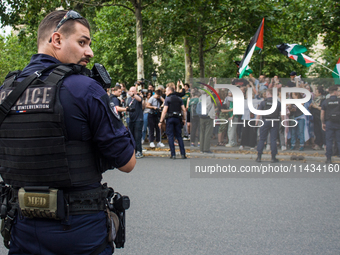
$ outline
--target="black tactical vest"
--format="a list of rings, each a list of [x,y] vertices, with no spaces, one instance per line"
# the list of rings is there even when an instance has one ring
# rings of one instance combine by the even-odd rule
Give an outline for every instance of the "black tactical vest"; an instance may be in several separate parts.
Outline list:
[[[73,73],[70,68],[62,65],[58,67],[43,81],[38,78],[35,78],[12,107],[0,127],[0,173],[5,183],[18,187],[31,186],[48,186],[56,188],[63,188],[73,186],[83,186],[97,182],[102,179],[101,172],[107,169],[101,168],[99,159],[91,142],[75,141],[68,140],[64,123],[63,110],[59,96],[60,85],[62,84],[62,78]],[[6,79],[0,94],[0,105],[2,105],[7,96],[22,82],[16,82],[12,76]]]
[[[177,113],[181,113],[181,111],[182,99],[179,97],[173,94],[171,94],[169,95],[170,101],[168,103],[168,109],[167,113],[170,114]]]
[[[279,107],[277,107],[274,112],[268,115],[262,116],[266,119],[275,119],[279,118],[280,112],[280,111]],[[263,101],[265,102],[264,110],[268,110],[272,108],[273,103],[272,102],[272,98],[267,98]]]
[[[326,111],[325,118],[327,121],[331,121],[336,123],[340,123],[340,99],[338,98],[328,98],[325,103],[326,103],[327,106]]]

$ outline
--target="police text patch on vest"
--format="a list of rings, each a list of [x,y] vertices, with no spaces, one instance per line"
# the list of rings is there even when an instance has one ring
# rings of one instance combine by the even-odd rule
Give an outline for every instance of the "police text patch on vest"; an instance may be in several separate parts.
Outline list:
[[[55,100],[56,90],[56,86],[31,86],[27,89],[26,89],[11,109],[11,114],[18,113],[18,114],[25,113],[53,112],[53,105]],[[5,89],[0,92],[0,104],[4,103],[3,102],[14,89]]]

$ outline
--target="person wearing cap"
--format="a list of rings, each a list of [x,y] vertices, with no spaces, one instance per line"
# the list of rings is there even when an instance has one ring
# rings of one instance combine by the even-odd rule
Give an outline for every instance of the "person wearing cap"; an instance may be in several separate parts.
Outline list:
[[[288,87],[296,87],[296,80],[295,80],[297,73],[294,71],[293,70],[290,74],[290,79],[287,84]]]

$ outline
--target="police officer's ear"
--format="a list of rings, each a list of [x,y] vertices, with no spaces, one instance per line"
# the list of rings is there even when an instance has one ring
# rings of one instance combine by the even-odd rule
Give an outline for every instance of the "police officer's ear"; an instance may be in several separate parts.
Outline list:
[[[51,37],[51,44],[56,48],[60,49],[61,47],[61,39],[62,35],[59,33],[58,32],[54,32]]]

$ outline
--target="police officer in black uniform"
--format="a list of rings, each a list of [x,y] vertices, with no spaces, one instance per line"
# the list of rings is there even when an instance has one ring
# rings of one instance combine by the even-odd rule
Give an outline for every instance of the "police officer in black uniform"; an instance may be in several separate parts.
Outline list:
[[[280,115],[281,103],[277,101],[277,107],[274,112],[269,115],[263,116],[263,120],[264,124],[260,128],[260,138],[259,142],[257,146],[258,155],[256,161],[261,163],[261,158],[263,151],[265,142],[267,138],[268,133],[270,133],[271,145],[270,144],[271,150],[271,156],[272,154],[271,162],[274,163],[279,161],[276,159],[277,149],[277,144],[276,144],[279,128],[279,123]],[[267,89],[266,94],[266,99],[259,104],[258,110],[267,110],[271,108],[273,103],[272,93],[272,89]],[[257,115],[256,120],[256,124],[257,126],[260,115]],[[270,119],[274,119],[277,121],[270,121]]]
[[[159,124],[158,124],[160,129],[162,124],[165,119],[166,113],[167,115],[166,128],[166,132],[168,139],[170,149],[171,153],[171,159],[176,159],[175,147],[174,142],[174,136],[177,138],[180,149],[181,156],[182,160],[186,158],[186,155],[183,140],[181,134],[181,130],[186,118],[186,111],[182,99],[174,94],[175,92],[173,87],[170,86],[166,88],[166,94],[167,96],[164,103],[164,107],[161,116]]]
[[[6,184],[12,185],[11,193],[2,194],[3,209],[5,195],[11,194],[8,209],[3,235],[7,244],[10,237],[9,254],[96,254],[107,255],[113,253],[113,244],[108,239],[108,226],[107,197],[109,190],[107,186],[101,184],[102,172],[115,167],[124,172],[131,172],[136,162],[134,151],[134,140],[112,108],[107,94],[99,82],[80,73],[70,74],[70,70],[82,70],[93,56],[91,48],[90,27],[88,21],[75,11],[60,11],[49,13],[41,23],[38,30],[38,54],[33,55],[30,62],[19,75],[8,77],[1,89],[1,116],[6,116],[0,127],[0,174]],[[23,87],[24,91],[19,99],[14,101],[6,117],[7,100]],[[64,63],[79,64],[72,67],[65,67]],[[30,80],[40,77],[30,85]]]
[[[340,151],[340,98],[338,98],[338,86],[331,86],[329,89],[330,98],[326,99],[322,104],[321,109],[321,116],[322,128],[325,132],[326,136],[326,158],[327,156],[326,162],[327,164],[331,163],[332,152],[333,153],[332,149],[334,138],[338,147],[338,151]]]
[[[122,90],[121,85],[117,84],[112,90],[112,94],[110,98],[110,101],[113,103],[116,110],[119,114],[121,120],[123,118],[123,114],[121,114],[127,110],[125,106],[124,108],[121,101],[118,97],[122,94]]]

